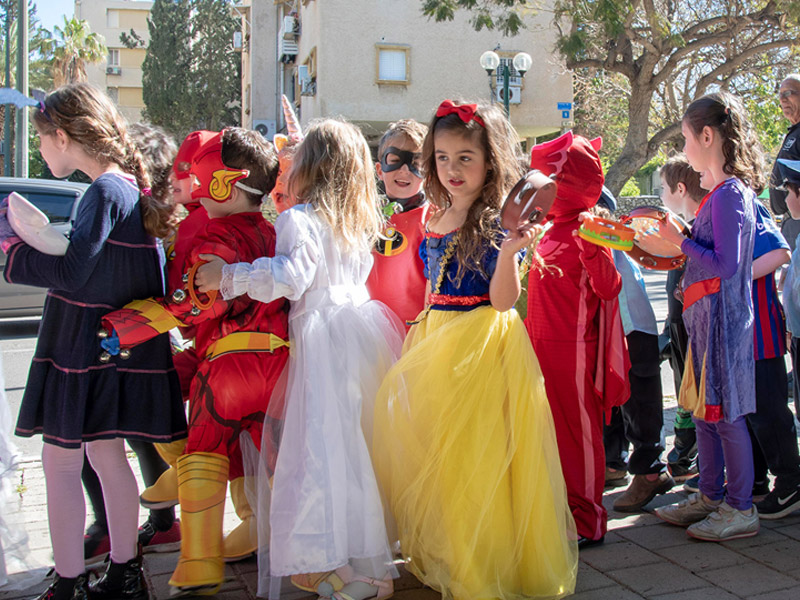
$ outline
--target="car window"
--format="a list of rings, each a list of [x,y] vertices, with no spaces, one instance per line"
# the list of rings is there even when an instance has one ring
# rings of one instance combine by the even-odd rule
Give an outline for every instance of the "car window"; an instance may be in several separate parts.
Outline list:
[[[63,193],[48,191],[22,191],[18,192],[43,212],[49,219],[51,223],[64,223],[70,220],[73,205],[77,194],[67,192]]]

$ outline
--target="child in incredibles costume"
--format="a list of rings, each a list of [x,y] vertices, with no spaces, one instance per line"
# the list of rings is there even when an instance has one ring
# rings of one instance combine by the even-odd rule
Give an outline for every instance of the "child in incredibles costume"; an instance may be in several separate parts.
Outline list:
[[[232,127],[218,134],[201,146],[192,161],[191,173],[197,180],[191,195],[207,209],[210,221],[198,235],[185,263],[186,285],[165,298],[136,301],[102,319],[110,335],[101,343],[110,353],[131,347],[173,327],[195,326],[195,351],[201,359],[191,385],[189,413],[189,437],[183,454],[177,460],[178,494],[182,510],[183,534],[181,557],[169,583],[183,592],[214,594],[224,580],[222,528],[227,479],[234,481],[244,476],[239,435],[248,431],[256,448],[260,449],[263,425],[271,395],[288,359],[287,303],[283,298],[267,303],[257,302],[245,295],[226,301],[215,294],[207,296],[196,291],[192,281],[201,254],[213,254],[231,262],[248,261],[275,254],[275,228],[261,216],[260,203],[275,184],[278,162],[271,145],[254,132]]]
[[[426,223],[432,211],[423,191],[423,179],[420,171],[422,146],[427,130],[426,126],[414,120],[406,119],[391,124],[381,139],[378,150],[380,162],[376,164],[377,175],[384,184],[386,199],[384,210],[388,217],[388,222],[373,252],[374,265],[367,281],[367,288],[372,298],[381,301],[394,311],[404,323],[412,322],[424,308],[426,279],[424,273],[424,265],[418,254],[419,247],[424,238]]]

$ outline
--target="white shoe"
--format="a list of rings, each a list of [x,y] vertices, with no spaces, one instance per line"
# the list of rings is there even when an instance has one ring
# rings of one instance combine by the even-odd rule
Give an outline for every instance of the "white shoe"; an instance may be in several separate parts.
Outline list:
[[[679,503],[656,508],[654,512],[658,517],[667,522],[676,525],[686,527],[702,520],[715,511],[716,511],[719,505],[712,504],[706,501],[701,493],[695,493]]]
[[[732,507],[723,501],[718,509],[699,522],[692,525],[687,529],[687,533],[694,538],[707,541],[724,541],[755,536],[759,531],[760,526],[758,512],[754,505],[748,514]]]

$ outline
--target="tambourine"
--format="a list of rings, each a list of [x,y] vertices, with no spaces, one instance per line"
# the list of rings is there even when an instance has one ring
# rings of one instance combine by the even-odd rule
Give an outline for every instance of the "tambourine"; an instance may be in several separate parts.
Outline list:
[[[45,254],[57,256],[65,255],[70,241],[52,226],[47,216],[27,199],[13,191],[8,198],[8,205],[7,218],[13,230],[24,242]]]
[[[635,231],[622,223],[615,221],[597,217],[590,219],[585,219],[578,230],[578,236],[582,239],[594,244],[624,251],[630,251],[634,246],[634,241]]]
[[[532,170],[519,180],[508,195],[501,210],[501,221],[503,229],[516,230],[529,223],[537,224],[543,222],[555,199],[557,188],[556,183],[538,170]]]
[[[685,264],[687,256],[681,252],[679,247],[663,238],[659,231],[659,223],[665,224],[673,230],[689,238],[690,230],[688,225],[682,218],[663,207],[643,206],[632,209],[628,215],[621,216],[621,221],[635,232],[633,247],[629,252],[631,258],[643,267],[654,270],[672,270],[682,268]],[[648,236],[643,236],[643,232],[647,232]]]

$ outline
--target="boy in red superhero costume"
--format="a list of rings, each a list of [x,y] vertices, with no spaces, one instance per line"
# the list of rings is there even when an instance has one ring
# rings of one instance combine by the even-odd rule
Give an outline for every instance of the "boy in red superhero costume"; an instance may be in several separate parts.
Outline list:
[[[271,145],[257,133],[233,127],[215,135],[197,150],[190,169],[194,180],[192,198],[201,202],[211,220],[195,237],[185,263],[186,281],[167,298],[136,301],[102,319],[110,335],[101,343],[108,352],[137,350],[133,346],[173,327],[193,326],[195,330],[195,351],[200,360],[192,382],[189,403],[189,435],[184,453],[177,460],[178,494],[182,510],[183,532],[181,556],[169,584],[185,592],[214,594],[224,580],[222,527],[227,480],[234,482],[244,478],[239,435],[248,431],[257,450],[261,445],[263,424],[272,392],[288,358],[287,302],[283,299],[268,303],[257,302],[244,295],[230,301],[196,292],[191,279],[200,254],[214,254],[230,262],[251,261],[275,253],[275,230],[260,212],[261,201],[275,184],[278,162]],[[244,536],[256,528],[245,527]]]
[[[391,124],[381,139],[378,150],[379,161],[376,165],[377,174],[384,184],[387,202],[384,210],[390,215],[383,233],[386,239],[380,239],[373,252],[374,264],[367,282],[367,287],[371,297],[384,303],[409,327],[407,323],[414,320],[424,308],[426,279],[424,275],[424,265],[418,254],[419,247],[424,237],[426,223],[431,211],[430,205],[426,200],[422,188],[423,180],[420,172],[422,144],[428,128],[414,120],[406,119]]]
[[[576,522],[581,546],[602,542],[606,531],[607,513],[602,504],[605,470],[603,435],[603,413],[612,406],[624,403],[629,395],[628,373],[629,365],[617,298],[621,288],[621,281],[610,250],[581,240],[576,234],[582,220],[591,217],[587,212],[600,198],[604,177],[597,152],[602,144],[600,138],[590,141],[569,132],[554,140],[532,148],[531,167],[555,178],[558,187],[556,198],[548,217],[553,223],[537,247],[545,267],[529,272],[527,328],[541,366],[554,419],[561,460],[568,491],[568,501]]]

